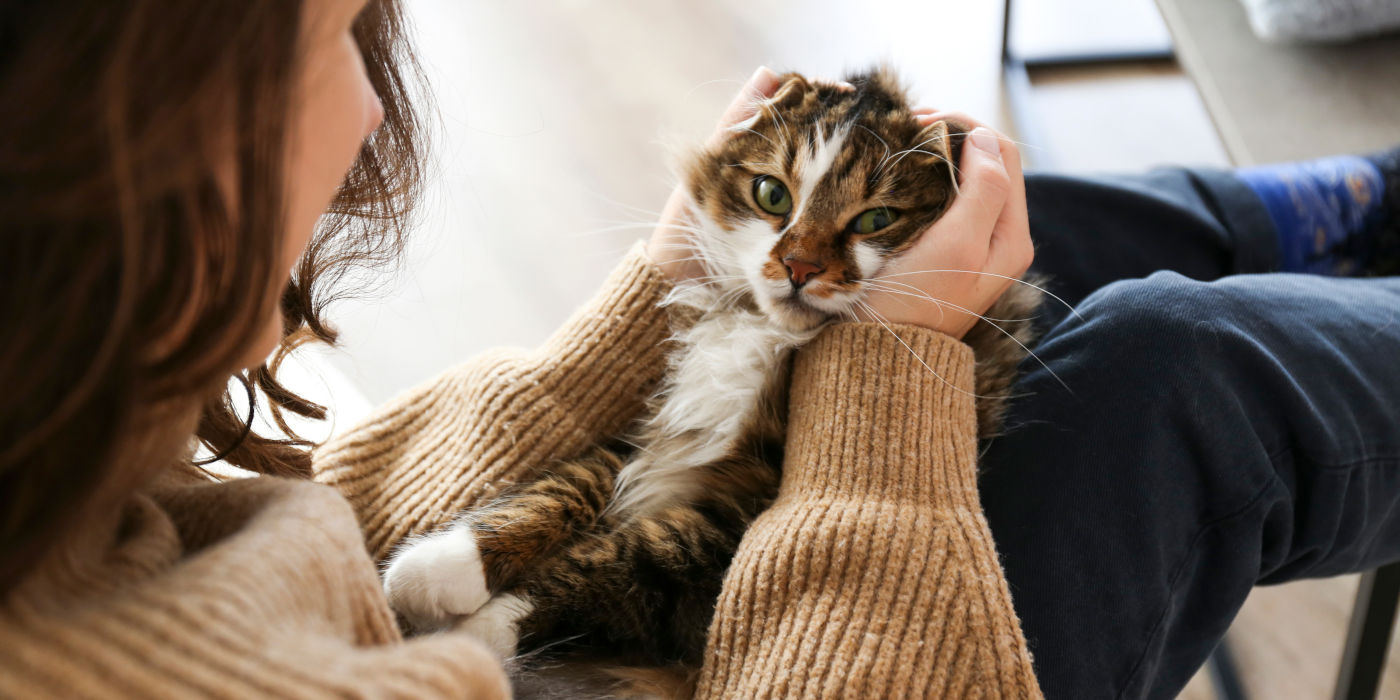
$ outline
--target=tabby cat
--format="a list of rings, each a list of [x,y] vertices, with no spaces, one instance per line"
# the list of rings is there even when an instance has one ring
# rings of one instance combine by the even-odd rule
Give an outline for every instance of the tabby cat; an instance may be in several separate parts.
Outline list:
[[[889,70],[880,68],[847,77],[848,85],[819,83],[789,72],[753,117],[689,157],[681,175],[690,199],[692,243],[709,276],[677,288],[666,300],[695,321],[675,337],[669,369],[647,415],[627,440],[547,468],[536,481],[517,484],[440,532],[413,541],[396,553],[385,573],[385,592],[408,629],[421,632],[456,625],[476,633],[505,658],[575,660],[676,671],[677,684],[652,692],[684,694],[686,675],[698,667],[722,577],[746,528],[775,498],[781,469],[787,375],[791,353],[831,321],[850,316],[880,270],[944,212],[956,193],[956,168],[966,128],[943,120],[924,127],[911,112],[904,90]],[[975,349],[979,430],[984,438],[995,430],[1040,297],[1032,286],[1015,284],[992,309],[964,338]],[[646,674],[615,674],[632,682]]]

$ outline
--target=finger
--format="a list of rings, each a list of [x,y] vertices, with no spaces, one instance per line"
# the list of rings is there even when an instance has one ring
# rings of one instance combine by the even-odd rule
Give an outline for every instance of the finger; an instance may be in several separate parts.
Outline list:
[[[937,110],[926,116],[930,123],[941,120],[960,123],[966,126],[968,131],[981,127],[991,128],[989,125],[962,112]]]
[[[960,112],[942,111],[935,111],[928,113],[916,113],[916,119],[922,127],[940,121],[945,121],[962,125],[970,132],[977,128],[986,128],[996,132],[1001,145],[1003,159],[1010,164],[1014,161],[1016,170],[1019,174],[1021,160],[1018,143],[982,122]]]
[[[999,142],[1004,163],[1010,178],[1011,192],[989,242],[988,259],[988,271],[999,274],[1018,277],[1026,271],[1033,259],[1034,251],[1029,231],[1027,201],[1021,161],[1017,145],[1002,137]]]
[[[985,258],[995,226],[1001,217],[1011,194],[1012,183],[1001,153],[996,132],[979,126],[969,134],[960,157],[960,190],[946,213],[935,225],[947,230],[958,240],[954,245],[979,252]]]
[[[985,265],[986,271],[999,275],[1018,278],[1026,273],[1034,259],[1034,246],[1029,233],[1029,226],[1023,220],[1019,223],[1003,225],[998,224],[988,245],[987,259]],[[1010,211],[1010,205],[1004,210]]]
[[[916,107],[911,110],[912,113],[917,116],[930,115],[935,114],[937,110],[931,107],[927,107],[919,106],[921,107]]]
[[[949,122],[951,127],[955,125],[964,128],[968,134],[977,128],[985,128],[995,132],[1000,143],[1002,158],[1007,164],[1009,172],[1014,171],[1015,178],[1019,179],[1021,175],[1021,160],[1018,147],[1016,142],[980,121],[962,112],[936,110],[926,114],[917,113],[916,119],[922,127],[940,121]]]
[[[773,95],[780,85],[779,76],[766,66],[759,66],[736,95],[721,117],[716,133],[718,135],[726,129],[751,117],[756,113],[759,102]]]

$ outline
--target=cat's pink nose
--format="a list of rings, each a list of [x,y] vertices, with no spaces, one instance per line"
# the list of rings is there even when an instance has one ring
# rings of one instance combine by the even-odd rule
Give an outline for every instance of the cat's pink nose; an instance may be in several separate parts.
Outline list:
[[[783,258],[783,263],[789,274],[789,277],[793,284],[800,287],[814,276],[822,272],[825,268],[810,262],[790,257]]]

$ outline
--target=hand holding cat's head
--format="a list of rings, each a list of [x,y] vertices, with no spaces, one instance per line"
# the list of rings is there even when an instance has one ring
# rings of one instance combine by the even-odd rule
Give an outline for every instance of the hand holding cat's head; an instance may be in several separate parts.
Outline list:
[[[946,210],[956,191],[955,168],[965,130],[948,120],[922,124],[890,70],[878,69],[848,77],[846,84],[814,81],[794,73],[777,76],[770,95],[755,100],[748,115],[690,157],[683,175],[692,221],[688,228],[705,274],[698,282],[752,303],[783,325],[794,328],[810,327],[858,310],[868,281]]]

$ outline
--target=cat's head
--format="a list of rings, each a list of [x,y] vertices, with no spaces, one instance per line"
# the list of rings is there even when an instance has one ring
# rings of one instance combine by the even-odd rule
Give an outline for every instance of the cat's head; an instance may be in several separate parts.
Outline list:
[[[877,69],[846,78],[853,87],[810,81],[795,73],[784,74],[774,96],[759,103],[756,113],[690,159],[684,178],[695,218],[694,241],[709,275],[708,284],[722,291],[751,298],[757,307],[785,328],[805,329],[852,311],[865,293],[865,284],[944,212],[955,194],[954,171],[966,128],[944,121],[922,126],[911,111],[905,91],[888,69]]]

